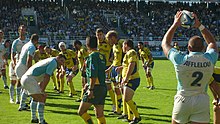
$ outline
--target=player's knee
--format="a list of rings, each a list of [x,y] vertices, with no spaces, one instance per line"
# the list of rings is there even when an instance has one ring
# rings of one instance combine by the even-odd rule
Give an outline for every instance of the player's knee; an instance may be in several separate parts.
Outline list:
[[[215,106],[214,104],[213,109],[213,111],[216,112],[220,113],[220,106]]]
[[[79,113],[77,114],[81,116],[86,112],[83,112],[83,111],[79,109],[77,113]]]
[[[96,117],[99,118],[103,117],[104,115],[103,111],[96,111]]]

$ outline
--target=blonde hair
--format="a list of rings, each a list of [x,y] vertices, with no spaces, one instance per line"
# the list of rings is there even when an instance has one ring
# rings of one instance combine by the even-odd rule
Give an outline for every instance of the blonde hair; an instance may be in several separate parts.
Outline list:
[[[115,30],[111,30],[106,34],[106,38],[108,41],[108,38],[113,36],[117,38],[118,38],[118,34]]]

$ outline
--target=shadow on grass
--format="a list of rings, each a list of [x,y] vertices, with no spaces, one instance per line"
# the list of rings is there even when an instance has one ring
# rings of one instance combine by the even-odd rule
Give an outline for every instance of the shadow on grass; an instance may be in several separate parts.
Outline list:
[[[156,88],[156,90],[161,90],[174,91],[178,91],[176,89],[164,88]]]
[[[78,109],[79,105],[75,105],[68,103],[69,104],[65,104],[59,103],[61,104],[55,103],[46,103],[46,106],[53,107],[61,108],[74,109]]]
[[[158,109],[158,108],[146,106],[143,106],[137,105],[138,110],[139,108],[144,109],[150,109],[154,110]]]
[[[54,110],[47,110],[48,112],[60,114],[64,114],[71,115],[69,114],[74,115],[78,115],[77,112],[68,111],[64,111]]]
[[[141,113],[140,115],[142,115],[141,118],[142,116],[142,120],[149,120],[158,121],[158,123],[161,122],[166,122],[171,123],[171,116],[169,115],[163,115],[149,114],[145,114]],[[148,116],[143,116],[143,115],[147,115]],[[169,118],[170,119],[166,119],[165,118]],[[157,118],[160,117],[161,117],[161,118]],[[149,124],[148,122],[147,124]],[[152,117],[153,116],[155,117]],[[165,119],[163,119],[162,118],[163,118]]]

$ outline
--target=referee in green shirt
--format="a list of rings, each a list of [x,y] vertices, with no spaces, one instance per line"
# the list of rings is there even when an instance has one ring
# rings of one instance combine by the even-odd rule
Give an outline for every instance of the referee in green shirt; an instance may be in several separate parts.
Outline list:
[[[82,117],[85,122],[85,123],[92,124],[93,124],[93,122],[90,115],[87,112],[87,110],[92,106],[90,105],[94,105],[97,118],[98,122],[98,124],[106,124],[106,121],[104,115],[104,107],[105,99],[107,92],[107,90],[105,82],[105,70],[106,60],[104,55],[100,54],[98,50],[97,49],[97,39],[95,36],[91,36],[86,38],[86,45],[88,49],[90,54],[89,55],[86,59],[85,64],[86,69],[87,85],[86,84],[84,95],[79,107],[78,114]]]

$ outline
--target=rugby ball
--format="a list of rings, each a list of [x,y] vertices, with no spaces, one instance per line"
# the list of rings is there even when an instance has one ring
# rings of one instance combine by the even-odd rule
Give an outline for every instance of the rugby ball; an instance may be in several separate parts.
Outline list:
[[[189,11],[185,10],[182,10],[182,14],[183,13],[181,17],[181,26],[185,28],[191,28],[195,23],[195,18],[193,17],[193,13]]]

